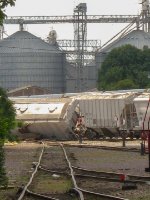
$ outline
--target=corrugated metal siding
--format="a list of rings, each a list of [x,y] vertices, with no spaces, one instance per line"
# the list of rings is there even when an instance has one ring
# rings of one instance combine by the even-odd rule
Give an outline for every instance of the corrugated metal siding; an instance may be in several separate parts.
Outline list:
[[[123,125],[122,123],[123,115],[123,109],[125,109],[126,105],[131,103],[131,98],[133,101],[134,95],[135,94],[129,93],[102,93],[87,93],[79,96],[76,101],[78,101],[79,105],[80,112],[84,115],[85,121],[87,127],[97,128],[102,127],[108,128],[119,127]]]
[[[64,74],[65,56],[58,48],[47,43],[33,35],[25,31],[21,31],[14,34],[0,43],[0,86],[6,89],[10,90],[28,85],[32,85],[42,87],[47,89],[53,93],[60,93],[64,92],[65,83],[64,78]]]
[[[83,114],[85,118],[85,122],[87,127],[113,127],[120,126],[120,119],[124,106],[125,108],[125,103],[123,99],[87,99],[81,100],[83,99],[79,100],[79,105],[81,113]],[[119,119],[118,120],[117,124],[115,124],[115,117]]]
[[[139,123],[139,126],[142,130],[143,128],[143,122],[144,124],[144,129],[146,130],[150,129],[148,127],[148,123],[150,128],[149,120],[150,114],[150,106],[148,107],[148,111],[147,108],[150,97],[150,94],[144,94],[142,95],[141,95],[138,97],[134,99],[134,104],[136,108],[136,111]],[[144,122],[145,113],[146,115],[146,110],[147,110],[147,114],[145,120]]]
[[[84,67],[83,68],[83,80],[82,91],[86,91],[90,90],[94,88],[96,88],[97,84],[97,74],[96,65],[89,65]],[[66,92],[78,92],[78,83],[79,81],[77,75],[77,68],[72,65],[68,64],[66,67]]]

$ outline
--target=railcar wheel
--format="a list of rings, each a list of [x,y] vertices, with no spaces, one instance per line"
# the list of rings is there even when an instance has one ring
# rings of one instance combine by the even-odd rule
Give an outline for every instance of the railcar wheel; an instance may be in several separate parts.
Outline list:
[[[90,129],[87,129],[85,133],[85,137],[90,140],[96,139],[97,137],[97,133]]]
[[[125,131],[120,131],[120,136],[123,140],[125,137],[125,140],[128,136],[128,133]]]

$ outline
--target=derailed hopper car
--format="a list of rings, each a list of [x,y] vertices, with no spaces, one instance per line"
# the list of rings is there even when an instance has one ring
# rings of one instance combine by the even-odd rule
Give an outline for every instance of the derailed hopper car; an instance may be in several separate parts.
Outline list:
[[[76,105],[76,110],[79,114],[80,115],[84,116],[85,126],[87,127],[86,136],[87,137],[91,139],[93,138],[106,137],[112,138],[114,137],[118,137],[126,135],[127,136],[134,137],[134,130],[133,130],[137,120],[137,117],[135,112],[135,108],[133,102],[134,97],[135,99],[136,93],[134,92],[130,92],[120,93],[114,92],[106,93],[108,92],[103,93],[97,92],[99,93],[91,93],[83,94],[77,97],[75,97],[75,101],[72,103]]]
[[[110,138],[124,136],[124,135],[128,136],[133,137],[136,132],[136,128],[138,123],[138,119],[133,101],[137,94],[134,92],[127,92],[123,93],[113,92],[106,93],[96,92],[98,93],[93,92],[89,93],[85,93],[70,95],[70,97],[48,97],[44,96],[38,97],[11,98],[14,103],[17,115],[17,119],[21,121],[25,122],[26,125],[20,130],[23,132],[31,132],[39,134],[44,137],[63,140],[74,139],[75,135],[74,129],[76,126],[78,116],[84,116],[84,123],[86,128],[85,137],[91,139],[103,137],[103,138],[108,137]]]
[[[133,101],[135,106],[138,119],[138,122],[135,128],[135,131],[141,133],[142,133],[143,130],[149,130],[150,128],[150,93],[146,92],[148,93],[143,93],[134,99],[134,101]]]
[[[67,118],[69,110],[68,109],[69,106],[73,99],[69,98],[53,98],[43,97],[37,98],[25,97],[23,98],[11,98],[11,99],[14,103],[14,108],[15,106],[17,117],[16,115],[17,120],[22,121],[26,124],[24,125],[20,131],[25,133],[26,132],[36,133],[42,137],[47,138],[58,139],[62,140],[69,139],[73,139],[74,136],[70,125],[69,124],[71,120]],[[72,117],[72,113],[68,116]]]

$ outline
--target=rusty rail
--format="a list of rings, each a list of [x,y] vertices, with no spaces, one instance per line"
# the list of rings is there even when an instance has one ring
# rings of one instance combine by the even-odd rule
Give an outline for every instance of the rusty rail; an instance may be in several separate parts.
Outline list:
[[[67,156],[67,154],[64,147],[63,148],[63,144],[60,144],[62,148],[67,161],[71,172],[71,175],[73,179],[75,188],[77,192],[81,192],[79,194],[81,195],[82,193],[82,196],[80,196],[80,200],[81,199],[83,198],[84,199],[83,193],[86,193],[91,194],[97,196],[99,196],[106,199],[115,200],[127,200],[129,199],[114,196],[102,194],[101,193],[97,193],[86,190],[83,189],[78,187],[76,182],[74,172],[73,170],[74,166],[72,166]]]
[[[76,182],[73,169],[69,160],[66,152],[62,144],[60,142],[60,145],[63,151],[67,162],[70,170],[71,175],[75,189],[79,195],[81,200],[84,200],[84,198],[83,194],[78,187]]]
[[[22,200],[25,194],[28,189],[28,188],[32,182],[34,177],[37,172],[38,169],[40,165],[44,150],[45,147],[43,141],[42,143],[43,145],[41,153],[37,164],[34,171],[31,176],[29,181],[25,186],[22,191],[18,199],[18,200]]]
[[[125,198],[113,196],[112,195],[108,195],[100,193],[97,193],[85,190],[80,188],[80,190],[84,193],[90,194],[93,195],[100,196],[102,198],[112,200],[130,200]]]
[[[35,197],[40,197],[44,199],[55,200],[60,200],[52,197],[49,197],[41,194],[35,193],[27,189],[26,192],[31,195]]]
[[[98,171],[90,170],[74,166],[71,167],[74,168],[74,169],[90,173],[92,173],[103,176],[102,178],[106,178],[106,177],[108,178],[110,177],[113,178],[111,177],[115,178],[119,178],[122,173],[107,172],[103,171]],[[126,174],[126,176],[130,179],[128,180],[132,182],[143,183],[147,183],[147,181],[150,181],[150,176],[141,176]]]

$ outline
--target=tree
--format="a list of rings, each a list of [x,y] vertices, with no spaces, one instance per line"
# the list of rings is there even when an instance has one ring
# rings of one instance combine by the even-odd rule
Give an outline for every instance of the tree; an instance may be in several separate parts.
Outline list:
[[[0,87],[0,139],[3,140],[7,137],[10,132],[10,130],[14,128],[15,126],[15,110],[13,106],[13,104],[8,98],[6,92],[2,89]]]
[[[111,90],[126,89],[143,88],[147,88],[150,83],[149,79],[148,78],[148,73],[150,70],[150,49],[145,49],[141,50],[134,47],[130,45],[125,45],[120,47],[119,47],[112,50],[108,55],[104,61],[99,71],[98,84],[98,88],[101,90]]]
[[[5,158],[3,146],[4,146],[4,142],[5,138],[7,138],[10,131],[15,125],[15,110],[13,106],[13,103],[9,100],[5,91],[1,88],[0,89],[0,185],[7,186],[8,180],[5,170],[4,165]]]
[[[124,79],[122,80],[121,80],[114,84],[112,89],[118,90],[119,89],[123,89],[124,90],[136,88],[136,86],[133,81],[134,80],[128,79]]]
[[[11,129],[12,128],[14,127],[15,115],[15,111],[13,107],[12,103],[7,97],[7,96],[6,92],[2,89],[0,87],[0,185],[7,186],[8,182],[8,178],[7,178],[4,166],[5,157],[4,152],[3,145],[4,147],[4,141],[5,139],[8,135]],[[16,0],[0,0],[0,23],[1,27],[3,25],[3,21],[6,16],[5,12],[5,8],[10,5],[10,6],[14,6]]]
[[[0,25],[4,24],[3,23],[4,18],[6,17],[5,10],[5,9],[8,5],[13,6],[15,5],[15,1],[17,0],[0,0]]]

